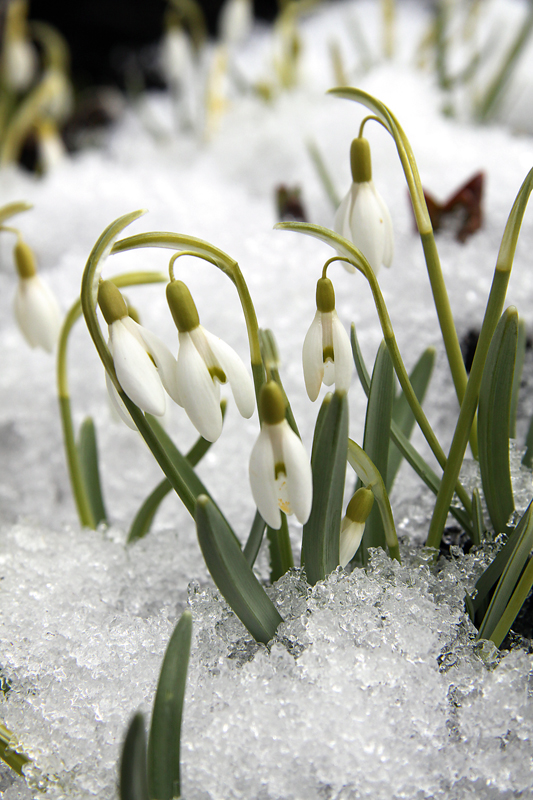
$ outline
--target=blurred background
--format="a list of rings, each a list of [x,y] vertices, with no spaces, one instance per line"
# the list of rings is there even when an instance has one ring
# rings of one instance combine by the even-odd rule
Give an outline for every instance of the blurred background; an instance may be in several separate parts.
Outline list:
[[[136,78],[144,81],[146,87],[151,88],[162,86],[161,72],[154,68],[156,46],[162,36],[164,28],[164,17],[168,4],[165,0],[77,0],[68,4],[62,0],[32,0],[29,4],[29,18],[50,22],[64,35],[70,45],[72,76],[77,89],[93,85],[115,85],[122,89],[129,88],[128,83]],[[223,0],[201,0],[210,34],[215,35],[217,28],[217,22]],[[278,8],[277,0],[254,0],[254,13],[256,18],[271,21],[276,15]],[[2,5],[7,5],[7,0],[2,0]]]

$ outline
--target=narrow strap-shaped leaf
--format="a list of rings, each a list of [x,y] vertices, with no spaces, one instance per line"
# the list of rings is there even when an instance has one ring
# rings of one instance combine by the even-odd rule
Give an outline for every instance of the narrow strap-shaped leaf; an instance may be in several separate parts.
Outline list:
[[[80,428],[77,445],[83,477],[95,524],[107,521],[107,517],[102,493],[99,469],[98,452],[95,426],[91,417],[87,417],[83,422]]]
[[[141,505],[133,521],[129,531],[127,542],[129,544],[145,536],[148,532],[152,524],[155,515],[162,501],[172,489],[172,485],[168,479],[164,478],[154,489]],[[213,444],[200,436],[185,457],[192,467],[196,466]],[[227,404],[225,400],[221,400],[221,410],[224,419]]]
[[[15,738],[11,731],[0,722],[0,758],[16,772],[22,776],[22,768],[31,760],[23,753],[18,750]]]
[[[401,431],[393,419],[391,425],[391,439],[413,469],[436,496],[440,486],[440,479]],[[370,377],[364,361],[357,337],[355,326],[351,325],[351,343],[354,360],[360,381],[367,398],[370,390]],[[450,511],[465,530],[470,534],[471,528],[470,519],[464,510],[451,505]]]
[[[143,715],[138,713],[133,718],[129,726],[123,747],[120,770],[120,800],[150,800],[148,791],[146,753],[146,741]]]
[[[409,380],[421,405],[425,396],[434,366],[436,353],[435,348],[429,347],[423,352],[409,375]],[[404,393],[402,391],[394,401],[392,412],[392,419],[398,426],[405,437],[409,440],[415,424],[415,418]],[[402,461],[403,455],[396,445],[391,440],[389,449],[386,485],[387,491],[390,492]]]
[[[529,594],[533,586],[533,559],[530,559],[509,601],[498,623],[491,634],[490,639],[499,647],[509,631],[524,602]]]
[[[516,439],[516,421],[519,393],[526,351],[526,329],[524,320],[519,317],[518,325],[517,348],[512,390],[510,414],[509,435],[510,439]]]
[[[509,459],[509,426],[512,385],[517,343],[518,315],[516,309],[511,307],[504,312],[496,328],[488,352],[480,388],[478,418],[479,462],[484,494],[492,524],[496,533],[505,531],[514,508]]]
[[[532,504],[530,503],[524,515],[526,522],[522,532],[504,568],[480,628],[478,638],[491,638],[494,631],[498,625],[508,603],[515,590],[520,576],[533,548],[533,521]]]
[[[476,614],[476,624],[480,625],[488,607],[490,594],[500,577],[525,529],[528,517],[525,513],[516,527],[512,532],[504,545],[499,551],[493,560],[480,576],[476,582],[471,600]]]
[[[286,572],[294,566],[294,560],[290,540],[288,526],[287,517],[283,512],[281,515],[281,526],[278,530],[267,527],[267,536],[269,544],[270,562],[270,581],[273,583],[280,579]]]
[[[474,545],[478,545],[484,540],[485,528],[483,520],[483,514],[480,493],[478,488],[473,489],[472,502],[473,514],[472,525],[471,540]]]
[[[305,568],[307,579],[311,585],[323,579],[339,565],[339,539],[346,468],[348,433],[348,403],[345,391],[326,394],[316,422],[312,451],[311,464],[313,479],[313,499],[310,517],[303,528],[302,541],[302,564]]]
[[[137,512],[130,527],[126,544],[130,544],[142,538],[149,532],[154,518],[164,498],[168,495],[172,488],[170,481],[165,477],[153,490],[144,501]]]
[[[372,375],[366,413],[363,445],[363,449],[372,461],[381,476],[387,476],[391,420],[394,395],[394,376],[392,363],[386,343],[382,341],[377,354]],[[371,512],[366,522],[361,548],[363,564],[367,564],[369,547],[381,547],[385,549],[385,536],[379,507],[374,507]]]
[[[243,553],[250,567],[253,567],[263,539],[264,533],[266,528],[266,524],[259,512],[260,511],[256,511],[254,518],[247,541],[243,549]]]
[[[192,617],[190,611],[184,611],[168,644],[162,665],[154,702],[148,745],[147,764],[149,793],[151,798],[159,800],[172,800],[181,796],[180,779],[180,746],[182,717],[192,633]]]
[[[266,644],[272,639],[279,625],[283,620],[251,569],[232,530],[212,500],[207,495],[201,495],[197,498],[196,519],[198,539],[206,564],[217,587],[232,609],[255,639]]]
[[[365,487],[370,488],[374,494],[381,514],[386,541],[390,556],[400,562],[399,546],[391,506],[382,477],[371,460],[362,448],[352,440],[348,438],[348,461]]]
[[[146,419],[152,431],[156,436],[176,470],[179,472],[180,476],[196,500],[199,495],[207,495],[217,508],[219,515],[224,516],[212,497],[185,456],[179,450],[155,417],[146,413]],[[234,537],[240,548],[240,543],[227,522],[226,523],[227,527]]]

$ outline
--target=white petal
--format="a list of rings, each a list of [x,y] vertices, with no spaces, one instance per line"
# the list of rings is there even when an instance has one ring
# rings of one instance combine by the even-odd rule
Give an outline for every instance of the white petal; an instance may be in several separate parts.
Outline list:
[[[333,225],[333,230],[337,233],[352,242],[350,223],[351,211],[357,195],[358,184],[352,183],[347,193],[341,203],[335,215]],[[355,267],[345,262],[341,262],[343,266],[348,272],[353,273],[356,271]],[[345,252],[338,250],[340,256],[346,256]]]
[[[310,400],[314,402],[318,396],[324,375],[323,356],[322,327],[322,317],[321,312],[317,311],[304,340],[302,355],[304,378],[306,389]]]
[[[376,198],[372,185],[368,183],[360,183],[357,196],[352,208],[350,218],[351,241],[363,253],[376,275],[383,261],[385,245],[385,225],[380,206]]]
[[[393,259],[394,251],[394,238],[392,220],[388,208],[380,194],[374,187],[374,190],[376,198],[380,207],[385,229],[384,232],[384,246],[383,263],[385,267],[390,267]]]
[[[175,402],[181,405],[179,387],[177,379],[177,360],[160,338],[156,336],[153,332],[136,323],[133,319],[127,317],[122,320],[126,326],[145,346],[148,352],[152,357],[157,367],[160,378],[166,391]]]
[[[28,278],[20,279],[17,288],[14,300],[14,311],[20,329],[28,343],[32,347],[40,347],[48,352],[52,352],[56,344],[60,332],[62,320],[58,304],[50,289],[42,282],[38,275]]]
[[[346,331],[339,319],[336,311],[332,311],[332,327],[335,373],[335,388],[339,391],[348,391],[350,384],[354,365],[350,340]]]
[[[220,12],[219,21],[219,36],[223,43],[231,46],[239,44],[245,40],[250,34],[253,22],[252,6],[250,0],[225,0]]]
[[[283,450],[283,459],[286,467],[287,485],[290,504],[294,514],[301,523],[305,524],[310,515],[312,503],[312,476],[310,462],[304,446],[299,438],[290,427],[286,420],[278,424],[283,428],[282,446]]]
[[[164,414],[166,406],[164,389],[156,369],[145,348],[131,332],[122,320],[117,320],[109,326],[111,350],[113,357],[116,374],[122,388],[131,400],[144,411],[154,415],[160,416]]]
[[[358,522],[354,522],[345,516],[342,521],[341,526],[339,548],[339,563],[343,568],[347,566],[357,551],[361,543],[365,527],[365,523]]]
[[[222,430],[222,415],[219,403],[217,390],[202,357],[196,348],[190,333],[179,333],[180,346],[177,363],[177,379],[180,389],[180,397],[186,412],[194,426],[205,439],[212,442],[217,440]]]
[[[245,366],[238,355],[226,342],[203,329],[206,338],[213,354],[226,376],[238,409],[243,417],[250,418],[255,410],[255,394],[252,380]]]
[[[107,372],[105,374],[106,386],[110,401],[113,408],[119,416],[129,428],[136,431],[137,429],[126,407],[116,389]]]
[[[268,525],[274,529],[279,529],[281,525],[281,516],[278,504],[278,496],[275,478],[275,463],[269,431],[270,426],[264,424],[251,454],[249,465],[249,477],[253,497],[260,514]]]

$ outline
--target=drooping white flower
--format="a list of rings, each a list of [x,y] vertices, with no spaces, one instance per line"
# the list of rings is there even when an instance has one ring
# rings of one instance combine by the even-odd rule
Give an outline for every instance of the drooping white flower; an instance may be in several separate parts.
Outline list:
[[[367,488],[360,488],[355,493],[351,499],[346,510],[346,514],[341,523],[339,546],[339,563],[342,567],[346,567],[357,551],[361,543],[363,537],[366,521],[372,509],[374,500],[374,496],[371,490]]]
[[[316,294],[317,312],[304,340],[303,349],[303,367],[305,384],[309,398],[314,402],[318,396],[322,383],[329,386],[334,383],[337,391],[348,391],[353,370],[353,361],[349,338],[335,310],[335,298],[333,286],[330,280],[324,277],[318,280]]]
[[[13,92],[21,93],[27,90],[35,78],[38,62],[36,51],[28,36],[27,24],[28,4],[22,0],[11,0],[5,7],[2,54],[2,79]]]
[[[219,23],[219,35],[222,42],[229,46],[233,46],[241,44],[250,34],[253,22],[253,12],[250,0],[225,0],[220,12]]]
[[[6,40],[3,56],[3,70],[4,78],[7,84],[14,92],[21,93],[27,90],[30,86],[35,76],[37,68],[37,56],[33,45],[23,37]]]
[[[125,394],[140,408],[144,411],[157,416],[163,416],[166,408],[166,398],[160,373],[169,371],[174,361],[172,354],[156,336],[129,317],[126,304],[116,286],[110,281],[102,281],[99,286],[98,302],[109,328],[109,346],[118,380]],[[116,399],[111,392],[111,399],[116,407]]]
[[[389,211],[373,183],[368,140],[360,137],[354,140],[351,147],[351,165],[353,181],[351,186],[336,212],[333,225],[335,232],[352,242],[363,253],[376,275],[383,263],[387,267],[391,266],[394,249],[394,241],[392,223]],[[349,265],[343,264],[350,271],[354,271]]]
[[[312,477],[310,463],[305,449],[301,441],[291,428],[285,418],[285,407],[282,393],[276,382],[270,381],[262,387],[260,398],[262,424],[261,431],[252,451],[249,464],[249,476],[253,498],[262,517],[271,528],[279,529],[281,525],[281,517],[280,510],[289,515],[294,514],[301,523],[305,524],[310,515],[312,502]]]
[[[180,281],[172,280],[167,287],[167,299],[179,333],[179,348],[174,381],[165,372],[166,387],[175,401],[183,406],[192,423],[207,441],[216,441],[222,430],[222,413],[220,407],[220,385],[228,382],[239,411],[244,418],[252,417],[255,406],[255,396],[252,380],[242,361],[232,348],[219,338],[210,333],[200,325],[197,309],[186,285]]]
[[[62,322],[62,316],[56,298],[48,287],[36,273],[35,260],[32,249],[20,239],[14,249],[15,262],[19,276],[19,280],[14,300],[14,313],[21,332],[31,347],[40,347],[48,352],[52,352],[57,342]]]

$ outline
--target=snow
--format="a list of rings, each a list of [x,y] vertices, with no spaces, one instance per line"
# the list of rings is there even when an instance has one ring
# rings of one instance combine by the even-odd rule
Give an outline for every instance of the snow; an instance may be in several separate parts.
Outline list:
[[[368,572],[336,573],[310,591],[297,571],[269,590],[286,620],[270,650],[256,646],[213,589],[200,554],[192,521],[174,496],[166,499],[147,538],[126,548],[126,531],[141,501],[162,476],[139,437],[111,417],[102,370],[82,320],[75,327],[69,347],[69,378],[76,426],[90,413],[98,431],[105,496],[112,525],[108,530],[80,531],[68,486],[57,407],[53,358],[27,348],[14,324],[11,306],[15,287],[11,233],[0,235],[0,329],[3,343],[0,385],[0,528],[2,717],[34,762],[26,784],[4,768],[0,774],[5,799],[115,797],[119,749],[128,719],[138,708],[149,714],[164,648],[181,611],[189,604],[193,614],[193,640],[182,740],[183,794],[189,800],[256,797],[264,800],[482,798],[532,797],[533,657],[521,647],[499,655],[487,643],[477,643],[463,609],[463,596],[490,557],[491,545],[431,568],[419,544],[424,541],[431,498],[405,466],[391,499],[402,543],[402,567],[376,552]],[[309,220],[329,227],[334,216],[305,149],[308,138],[317,142],[341,196],[349,186],[348,148],[365,113],[358,105],[323,94],[333,83],[326,48],[335,34],[348,54],[350,21],[357,15],[377,41],[376,4],[359,2],[321,9],[302,23],[307,48],[302,86],[266,104],[252,95],[235,98],[209,143],[174,131],[167,97],[155,94],[130,110],[101,147],[79,153],[42,180],[10,168],[0,184],[0,204],[24,198],[35,208],[14,220],[37,255],[41,273],[66,311],[77,295],[83,266],[98,235],[113,219],[138,207],[150,210],[126,231],[171,230],[207,239],[239,261],[263,327],[272,328],[278,340],[285,386],[308,451],[318,407],[305,396],[300,348],[315,311],[315,285],[331,249],[305,237],[272,229],[276,221],[274,194],[277,184],[300,185]],[[358,85],[390,105],[411,141],[425,187],[442,200],[479,169],[486,171],[485,226],[461,246],[448,229],[436,239],[459,333],[480,325],[506,217],[532,161],[531,138],[512,117],[486,128],[472,126],[463,107],[457,119],[444,118],[432,75],[413,70],[413,41],[423,32],[419,8],[401,6],[397,59],[357,75]],[[394,145],[380,126],[368,123],[375,183],[391,210],[396,239],[395,263],[378,277],[408,369],[427,345],[437,347],[437,367],[424,407],[445,449],[450,444],[456,407],[425,270]],[[242,539],[246,536],[254,511],[248,484],[247,459],[258,433],[257,417],[243,421],[229,396],[224,432],[198,470]],[[245,328],[234,288],[212,265],[182,258],[176,275],[188,283],[206,328],[225,339],[247,360]],[[335,285],[338,315],[346,326],[355,320],[365,359],[371,365],[382,335],[365,279],[333,265],[328,273]],[[127,290],[144,323],[177,352],[177,336],[160,286]],[[533,280],[528,263],[533,244],[531,212],[527,212],[508,293],[530,326]],[[108,258],[103,275],[138,269],[166,270],[170,252],[145,249]],[[350,435],[361,443],[365,406],[363,392],[354,379],[350,397]],[[241,65],[261,73],[267,58],[268,34],[258,29]],[[181,410],[174,408],[167,425],[184,451],[197,437]],[[527,391],[520,406],[517,446],[521,446],[533,404]],[[494,21],[505,11],[518,20],[522,3],[493,3]],[[531,476],[521,473],[523,506],[531,497]],[[260,552],[258,574],[267,577],[267,556]],[[298,552],[300,531],[291,525],[294,550]],[[425,452],[423,440],[415,433],[413,441]],[[523,87],[525,66],[516,78]]]

